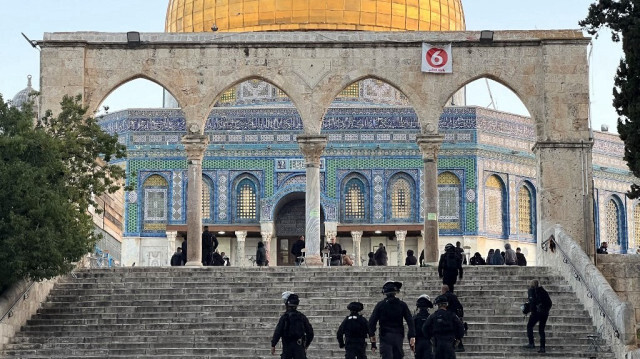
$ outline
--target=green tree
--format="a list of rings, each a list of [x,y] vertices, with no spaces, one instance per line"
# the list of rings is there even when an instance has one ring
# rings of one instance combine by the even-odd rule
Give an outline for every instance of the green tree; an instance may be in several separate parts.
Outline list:
[[[613,104],[619,116],[617,129],[625,145],[625,152],[624,159],[635,176],[640,178],[640,0],[600,0],[590,5],[587,18],[578,23],[591,34],[597,36],[597,32],[604,27],[611,29],[613,41],[622,41],[622,46],[625,58],[621,60],[615,79],[613,93],[614,97]],[[640,185],[634,183],[627,194],[631,199],[640,197]]]
[[[23,107],[22,111],[5,103],[0,95],[0,249],[0,290],[22,279],[38,280],[51,278],[68,272],[73,268],[71,263],[77,261],[92,249],[98,237],[95,233],[92,218],[88,211],[90,205],[97,206],[93,199],[105,193],[114,193],[124,177],[124,168],[107,163],[113,158],[125,157],[125,147],[117,142],[117,138],[104,132],[93,117],[86,118],[86,109],[81,104],[81,97],[64,97],[61,103],[61,112],[55,117],[49,110],[42,119],[34,121],[34,115],[30,105]]]

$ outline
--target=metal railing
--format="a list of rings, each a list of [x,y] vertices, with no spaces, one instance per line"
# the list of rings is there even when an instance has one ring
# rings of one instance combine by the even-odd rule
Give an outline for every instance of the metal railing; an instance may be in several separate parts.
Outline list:
[[[17,297],[11,306],[4,314],[0,319],[0,323],[6,318],[11,318],[13,315],[13,310],[16,305],[22,300],[23,301],[29,298],[29,292],[35,283],[35,281],[31,281],[27,288],[23,291],[21,295]]]
[[[608,321],[613,328],[615,337],[619,339],[620,337],[620,333],[614,321],[606,312],[602,304],[593,293],[594,293],[593,289],[589,285],[575,266],[570,260],[567,254],[555,239],[554,235],[551,235],[550,237],[541,243],[541,249],[546,252],[550,250],[554,253],[557,249],[563,256],[562,262],[570,266],[573,272],[573,277],[585,287],[587,293],[587,297],[593,299],[600,311],[600,315]]]

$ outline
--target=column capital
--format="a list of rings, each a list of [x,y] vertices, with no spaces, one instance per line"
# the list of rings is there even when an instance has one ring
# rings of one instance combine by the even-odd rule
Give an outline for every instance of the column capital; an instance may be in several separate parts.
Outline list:
[[[267,242],[271,240],[273,235],[273,231],[261,231],[260,233],[263,241]]]
[[[247,236],[247,231],[235,231],[235,234],[238,241],[245,241]]]
[[[422,155],[424,161],[436,161],[438,153],[444,140],[444,136],[440,135],[419,135],[416,140],[418,145],[420,148]]]
[[[181,141],[185,148],[187,155],[188,160],[194,160],[201,161],[204,155],[206,149],[209,142],[209,137],[205,135],[193,134],[189,134],[182,137]]]
[[[395,231],[396,239],[399,241],[404,241],[406,238],[407,231],[405,230],[397,230]]]
[[[352,240],[355,242],[360,242],[363,234],[363,231],[351,231]]]
[[[297,141],[306,161],[307,167],[311,166],[319,168],[320,162],[320,158],[323,153],[328,141],[327,136],[319,135],[300,135],[297,137]]]

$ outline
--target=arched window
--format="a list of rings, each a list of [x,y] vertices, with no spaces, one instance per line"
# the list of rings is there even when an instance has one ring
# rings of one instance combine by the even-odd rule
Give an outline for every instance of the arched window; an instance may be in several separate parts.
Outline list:
[[[518,233],[525,234],[533,234],[532,204],[532,197],[531,192],[527,186],[523,185],[518,192]]]
[[[390,195],[389,199],[390,201],[391,219],[397,219],[408,220],[412,218],[412,210],[413,200],[412,183],[402,174],[391,179],[390,184]]]
[[[620,210],[615,200],[611,199],[607,202],[605,210],[606,218],[605,222],[606,230],[605,236],[606,236],[604,241],[608,242],[609,249],[616,251],[620,249],[621,241],[620,211]]]
[[[502,182],[496,175],[492,175],[486,180],[485,193],[486,221],[487,232],[502,235],[504,234],[504,224],[503,219],[504,207],[504,187]]]
[[[346,182],[344,189],[344,199],[343,220],[346,222],[362,221],[366,218],[365,187],[363,182],[357,178],[352,178]]]
[[[203,220],[208,219],[206,220],[211,220],[211,201],[212,185],[209,179],[204,176],[202,184],[202,216]]]
[[[461,229],[460,212],[460,197],[461,183],[459,178],[451,172],[443,172],[438,177],[438,192],[439,206],[438,225],[440,229],[449,230],[457,230]]]
[[[236,219],[240,221],[253,221],[257,220],[257,194],[256,185],[250,178],[245,178],[240,180],[236,189],[236,196],[237,200],[236,205]]]
[[[640,248],[640,202],[634,206],[633,218],[634,228],[634,232],[633,236],[634,240],[634,245],[636,248]]]
[[[143,231],[162,231],[166,230],[167,209],[167,199],[168,183],[161,175],[152,175],[146,179],[143,185],[144,197],[144,220]]]

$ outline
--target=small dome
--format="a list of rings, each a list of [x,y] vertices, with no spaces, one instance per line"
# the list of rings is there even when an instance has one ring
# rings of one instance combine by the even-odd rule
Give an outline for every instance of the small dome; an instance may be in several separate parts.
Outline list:
[[[28,80],[27,87],[16,94],[12,99],[11,103],[13,107],[22,108],[23,105],[32,99],[31,95],[35,90],[33,89],[31,81],[32,77],[31,75],[27,75]],[[38,114],[38,103],[37,98],[33,98],[34,102],[34,113]]]

